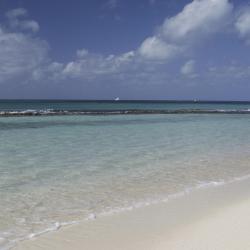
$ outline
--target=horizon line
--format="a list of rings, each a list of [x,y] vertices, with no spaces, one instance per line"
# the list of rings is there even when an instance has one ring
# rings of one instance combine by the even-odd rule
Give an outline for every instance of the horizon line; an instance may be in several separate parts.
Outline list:
[[[250,102],[250,100],[233,100],[227,99],[223,100],[215,99],[214,100],[208,99],[181,99],[121,99],[117,100],[113,99],[72,99],[64,98],[66,99],[60,98],[4,98],[0,98],[0,102],[5,101],[59,101],[78,102],[127,102],[190,102],[194,103],[215,102],[213,103],[220,102],[228,102],[243,103]]]

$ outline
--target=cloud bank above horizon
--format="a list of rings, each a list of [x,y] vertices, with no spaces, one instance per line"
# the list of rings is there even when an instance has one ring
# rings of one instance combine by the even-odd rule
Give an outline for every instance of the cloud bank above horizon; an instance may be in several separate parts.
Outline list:
[[[49,41],[39,36],[40,24],[35,20],[29,17],[30,12],[24,8],[15,8],[7,11],[0,26],[0,85],[3,91],[0,97],[18,97],[18,93],[22,93],[21,97],[37,98],[52,97],[57,97],[57,93],[62,93],[58,97],[66,97],[72,87],[73,91],[69,98],[75,97],[79,98],[78,92],[84,91],[83,98],[109,98],[123,92],[126,99],[135,98],[148,99],[152,93],[152,99],[162,98],[162,92],[167,90],[166,98],[178,99],[178,89],[182,99],[187,93],[187,98],[199,97],[206,98],[205,92],[210,89],[211,93],[207,96],[208,100],[214,92],[219,91],[218,97],[229,88],[234,89],[238,86],[248,89],[250,85],[246,85],[250,75],[250,64],[239,62],[233,57],[225,63],[218,62],[222,57],[217,56],[221,49],[215,47],[219,36],[219,47],[223,42],[230,45],[229,37],[237,41],[237,50],[248,50],[250,43],[250,9],[247,5],[235,6],[229,0],[193,0],[187,4],[175,15],[165,17],[155,30],[131,50],[116,54],[110,54],[91,52],[85,47],[77,48],[69,61],[58,61],[53,59]],[[118,1],[107,1],[104,6],[111,11],[115,11],[118,5]],[[210,53],[206,51],[209,43]],[[228,56],[229,50],[223,52]],[[241,98],[239,93],[235,98]],[[150,5],[157,4],[150,1]],[[212,50],[214,55],[210,56]],[[155,94],[153,88],[157,89]],[[233,95],[233,91],[228,96]],[[231,79],[231,83],[227,82]]]

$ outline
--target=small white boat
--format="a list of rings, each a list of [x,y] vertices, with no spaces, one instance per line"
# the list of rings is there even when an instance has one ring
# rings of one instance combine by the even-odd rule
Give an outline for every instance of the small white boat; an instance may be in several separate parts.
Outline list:
[[[121,99],[118,97],[117,97],[113,100],[118,101]]]

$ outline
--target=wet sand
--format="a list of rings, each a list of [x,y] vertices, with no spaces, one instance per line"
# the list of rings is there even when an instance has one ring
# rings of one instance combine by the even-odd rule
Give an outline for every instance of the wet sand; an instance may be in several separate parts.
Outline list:
[[[64,227],[56,232],[48,233],[26,241],[21,242],[13,249],[18,250],[94,250],[145,250],[149,249],[164,250],[168,249],[175,250],[214,249],[223,250],[250,249],[250,239],[249,235],[250,229],[250,180],[248,179],[220,186],[205,188],[192,192],[184,196],[173,199],[165,203],[153,205],[103,217],[98,218],[71,226]]]

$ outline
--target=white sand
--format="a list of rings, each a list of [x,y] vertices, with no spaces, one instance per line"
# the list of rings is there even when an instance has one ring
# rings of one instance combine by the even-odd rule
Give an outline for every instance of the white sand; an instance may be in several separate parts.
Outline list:
[[[45,234],[37,238],[21,242],[15,249],[16,250],[91,250],[150,250],[148,249],[157,250],[206,250],[241,250],[250,249],[250,180],[243,181],[219,187],[196,191],[191,194],[170,201],[164,204],[153,205],[131,211],[104,217],[95,220],[64,228],[56,232]]]
[[[214,215],[209,216],[189,226],[182,229],[171,239],[158,245],[155,249],[196,249],[231,250],[250,250],[250,200],[248,200],[235,205],[231,206],[221,211]]]

